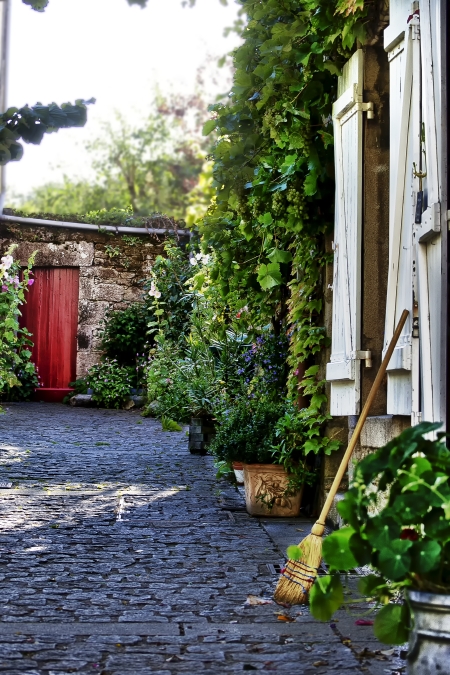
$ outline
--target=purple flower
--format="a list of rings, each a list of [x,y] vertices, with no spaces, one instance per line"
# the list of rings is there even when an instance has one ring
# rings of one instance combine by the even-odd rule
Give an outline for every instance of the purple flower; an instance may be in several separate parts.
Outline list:
[[[34,279],[31,279],[31,277],[28,281],[28,286],[32,286],[34,283]]]
[[[7,292],[8,291],[8,287],[6,285],[2,285],[2,290],[3,292]]]

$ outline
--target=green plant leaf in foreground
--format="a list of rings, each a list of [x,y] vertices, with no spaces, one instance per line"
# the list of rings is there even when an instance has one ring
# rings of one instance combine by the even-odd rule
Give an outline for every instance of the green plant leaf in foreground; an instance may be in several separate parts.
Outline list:
[[[344,600],[343,589],[339,574],[317,577],[310,593],[310,610],[314,618],[323,621],[329,621],[336,610],[340,607]]]
[[[410,570],[411,558],[409,551],[413,542],[406,540],[395,540],[391,542],[389,547],[383,548],[380,552],[378,560],[378,566],[381,572],[388,578],[394,581],[400,580]]]
[[[378,613],[375,619],[374,626],[374,632],[377,639],[386,644],[392,644],[401,645],[408,641],[409,634],[410,614],[408,604],[387,604]]]
[[[301,560],[302,556],[302,552],[300,547],[295,545],[292,545],[287,548],[286,554],[288,559],[291,560],[298,561],[296,560]]]
[[[351,527],[344,527],[325,538],[323,545],[323,555],[325,560],[329,565],[331,571],[347,571],[353,568],[358,564],[350,548],[349,543],[350,538],[355,534],[355,530]]]

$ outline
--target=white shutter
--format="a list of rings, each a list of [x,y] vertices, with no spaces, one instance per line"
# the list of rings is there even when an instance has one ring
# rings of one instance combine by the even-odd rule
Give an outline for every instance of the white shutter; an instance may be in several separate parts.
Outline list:
[[[422,215],[422,223],[415,225],[414,238],[416,246],[420,349],[421,401],[421,419],[429,421],[441,420],[440,399],[441,364],[440,353],[441,327],[441,283],[440,206],[441,192],[439,164],[439,135],[437,122],[441,125],[440,103],[439,68],[436,45],[436,38],[439,33],[439,16],[434,13],[439,3],[428,0],[421,0],[420,5],[420,31],[422,86],[421,92],[422,106],[422,117],[425,145],[423,156],[423,164],[427,174],[423,181],[423,187],[427,200],[426,209]]]
[[[398,17],[398,29],[393,33],[392,23],[385,32],[385,42],[390,39],[390,44],[385,47],[388,53],[390,73],[390,193],[389,239],[389,270],[388,277],[384,350],[388,346],[403,309],[408,309],[410,313],[388,367],[388,386],[387,409],[388,414],[410,415],[412,410],[412,382],[411,371],[413,367],[412,323],[413,315],[412,262],[412,223],[414,219],[414,208],[412,200],[412,171],[414,159],[413,150],[414,145],[413,90],[414,53],[418,46],[413,34],[413,25],[407,23],[409,3],[402,3],[406,11]]]
[[[440,247],[437,243],[440,227],[438,144],[436,121],[440,104],[437,93],[432,41],[433,21],[430,12],[430,0],[411,4],[402,0],[393,0],[391,10],[392,23],[385,32],[385,43],[390,65],[390,217],[389,266],[384,349],[388,345],[402,310],[409,309],[410,315],[388,367],[388,414],[411,415],[413,425],[423,419],[431,420],[439,419],[440,347]],[[417,194],[420,188],[420,180],[415,174],[414,165],[426,175],[422,187],[427,207],[419,224],[415,223]],[[425,143],[420,143],[424,129]]]
[[[331,382],[330,410],[332,415],[351,415],[360,413],[360,363],[358,359],[360,347],[361,319],[361,242],[362,220],[362,115],[367,106],[363,102],[363,52],[359,49],[344,66],[343,73],[338,82],[338,99],[333,106],[335,150],[336,197],[334,244],[333,310],[332,327],[332,345],[330,361],[327,365],[326,379]]]

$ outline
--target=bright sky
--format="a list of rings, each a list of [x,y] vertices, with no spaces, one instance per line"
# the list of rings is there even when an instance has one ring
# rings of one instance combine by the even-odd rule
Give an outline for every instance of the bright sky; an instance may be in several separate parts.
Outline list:
[[[18,106],[27,104],[73,101],[78,98],[97,98],[97,103],[90,108],[87,126],[83,129],[61,130],[56,134],[46,136],[40,146],[25,145],[24,159],[7,167],[8,194],[25,194],[33,187],[49,181],[58,181],[64,172],[71,177],[89,175],[83,148],[85,141],[95,136],[100,122],[112,118],[115,109],[121,110],[133,123],[144,116],[156,84],[163,91],[190,93],[195,90],[195,81],[198,68],[209,64],[209,79],[205,86],[213,97],[221,91],[221,85],[212,81],[214,60],[232,49],[237,43],[237,37],[233,32],[227,39],[223,35],[224,27],[232,25],[238,9],[232,0],[227,8],[217,0],[198,0],[195,8],[183,8],[181,0],[148,0],[148,7],[129,6],[126,0],[51,0],[45,13],[35,12],[19,0],[12,0],[12,16],[9,71],[8,104]]]

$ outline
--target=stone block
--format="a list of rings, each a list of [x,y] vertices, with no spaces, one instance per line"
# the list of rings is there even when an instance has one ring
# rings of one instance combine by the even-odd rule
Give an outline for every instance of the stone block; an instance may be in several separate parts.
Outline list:
[[[20,259],[21,263],[25,264],[32,253],[37,250],[36,261],[36,265],[41,266],[87,267],[92,265],[94,253],[94,245],[86,241],[79,242],[69,241],[63,244],[48,243],[42,242],[27,242],[20,242],[15,254],[16,258]]]
[[[410,426],[410,419],[407,417],[388,415],[381,415],[379,416],[368,417],[362,430],[360,441],[361,448],[371,448],[376,449],[382,447],[395,437],[399,435],[402,431]]]
[[[92,396],[87,394],[86,395],[82,394],[80,394],[73,396],[70,400],[70,405],[76,407],[90,407],[94,405],[92,401]]]
[[[94,325],[99,326],[104,317],[106,311],[110,306],[111,302],[100,302],[102,301],[95,302],[91,300],[82,300],[79,304],[79,328],[83,327],[87,325],[91,326]]]
[[[93,294],[92,298],[98,301],[119,302],[123,300],[124,292],[124,288],[114,284],[99,283],[94,286]]]
[[[95,365],[100,362],[101,357],[102,353],[100,352],[88,351],[84,352],[82,351],[77,353],[77,379],[84,377],[91,366]]]
[[[142,289],[138,287],[129,286],[131,287],[123,289],[123,300],[129,303],[136,302],[142,299]]]

